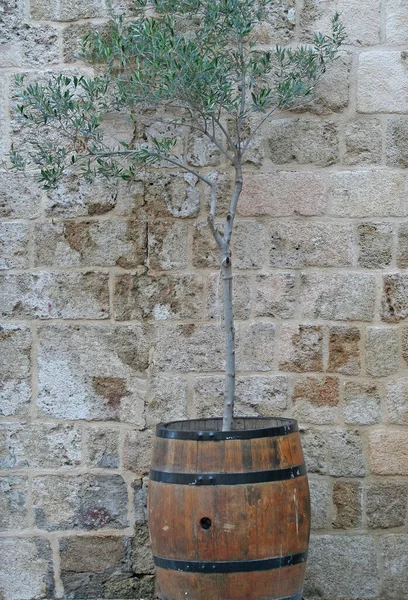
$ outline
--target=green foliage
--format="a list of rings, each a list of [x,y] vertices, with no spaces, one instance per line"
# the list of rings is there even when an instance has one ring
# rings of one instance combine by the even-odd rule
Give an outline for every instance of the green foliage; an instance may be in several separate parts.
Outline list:
[[[257,112],[261,117],[258,127],[277,110],[296,106],[312,94],[328,63],[336,58],[339,47],[344,40],[344,30],[338,16],[334,15],[331,35],[316,34],[312,45],[297,48],[279,47],[266,51],[257,47],[256,28],[263,20],[268,6],[277,0],[151,0],[138,0],[139,12],[134,20],[114,19],[100,31],[91,31],[85,36],[82,46],[83,57],[95,68],[96,77],[55,75],[46,82],[25,84],[23,76],[16,77],[17,117],[28,129],[27,138],[28,144],[25,152],[11,151],[10,158],[13,168],[22,169],[28,162],[40,168],[40,181],[48,188],[54,186],[67,169],[77,168],[82,176],[91,181],[96,174],[131,179],[140,164],[153,164],[163,160],[187,168],[173,152],[177,140],[169,138],[152,138],[141,144],[123,142],[114,147],[104,139],[101,126],[106,115],[117,111],[135,123],[140,115],[157,111],[157,120],[167,114],[174,125],[189,127],[208,137],[235,167],[242,164],[250,139],[243,140],[243,126]],[[226,125],[227,121],[233,124],[234,135]]]

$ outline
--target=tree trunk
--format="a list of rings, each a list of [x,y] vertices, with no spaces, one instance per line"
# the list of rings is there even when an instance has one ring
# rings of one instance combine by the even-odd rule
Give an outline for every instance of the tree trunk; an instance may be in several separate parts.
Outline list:
[[[224,324],[225,330],[226,357],[224,410],[223,413],[223,431],[228,431],[232,429],[236,379],[235,370],[235,331],[233,315],[233,305],[232,298],[233,280],[232,271],[231,252],[228,244],[221,251],[221,267],[223,283]]]

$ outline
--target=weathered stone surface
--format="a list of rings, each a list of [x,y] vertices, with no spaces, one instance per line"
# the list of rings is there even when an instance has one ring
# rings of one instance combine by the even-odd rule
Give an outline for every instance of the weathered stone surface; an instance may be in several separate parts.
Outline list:
[[[28,251],[29,237],[29,224],[20,222],[5,222],[0,224],[0,269],[3,270],[7,269],[20,268],[24,269],[29,267],[29,255]]]
[[[301,315],[305,318],[314,319],[318,318],[343,321],[348,320],[358,320],[369,321],[373,319],[375,306],[376,292],[376,282],[374,276],[365,274],[349,273],[325,273],[311,272],[302,274],[300,294],[300,307]]]
[[[407,178],[403,172],[370,169],[365,171],[347,171],[332,173],[329,177],[329,187],[328,192],[329,198],[330,214],[335,217],[383,217],[408,216],[408,205],[406,201]]]
[[[398,44],[408,42],[408,17],[407,4],[406,0],[388,0],[386,7],[386,34],[387,42]]]
[[[65,179],[59,185],[57,189],[47,192],[46,201],[46,215],[52,217],[71,218],[92,215],[90,216],[101,215],[109,212],[116,206],[118,193],[118,185],[115,183],[109,183],[105,180],[98,179],[90,184],[81,179],[73,176]]]
[[[397,266],[402,269],[408,268],[408,224],[401,224],[398,230],[398,236],[397,259]]]
[[[115,469],[119,467],[119,430],[103,427],[95,428],[93,427],[86,430],[86,457],[87,463],[90,467],[99,468],[111,468]]]
[[[4,317],[33,319],[38,318],[47,319],[54,318],[77,319],[105,319],[109,317],[109,301],[108,274],[99,272],[72,273],[52,272],[43,272],[34,273],[10,274],[2,276],[0,301],[2,308],[0,314]]]
[[[341,19],[347,31],[347,42],[356,46],[374,45],[380,41],[380,0],[329,0],[323,3],[318,0],[305,0],[301,17],[301,26],[304,40],[312,41],[314,32],[318,31],[329,34],[331,30],[331,21],[334,13],[337,11],[341,14]],[[370,14],[370,19],[365,18],[367,14]]]
[[[340,326],[329,327],[329,346],[328,371],[340,373],[347,375],[358,375],[360,371],[360,350],[359,346],[360,340],[360,331],[358,327]]]
[[[148,490],[149,478],[150,477],[146,476],[142,479],[138,479],[132,483],[132,487],[134,491],[134,500],[135,522],[138,523],[147,523],[147,496]]]
[[[94,31],[102,28],[90,24],[89,22],[85,24],[72,24],[65,27],[62,32],[62,48],[63,59],[65,63],[74,63],[80,60],[81,42],[84,36],[90,31]]]
[[[101,221],[83,221],[77,222],[71,221],[55,223],[40,223],[36,225],[34,235],[34,253],[35,267],[107,266],[116,266],[128,269],[132,269],[144,264],[147,257],[147,244],[146,225],[142,221],[105,220]]]
[[[346,381],[344,385],[344,419],[346,424],[369,425],[377,423],[381,421],[381,394],[378,385],[372,382],[368,382]]]
[[[403,168],[408,167],[408,144],[407,140],[408,128],[408,120],[403,117],[398,117],[390,120],[387,125],[386,140],[387,164],[391,166]]]
[[[360,483],[340,480],[333,483],[333,501],[335,512],[333,516],[332,523],[333,528],[338,529],[347,529],[361,527],[362,517],[362,487]]]
[[[235,414],[239,416],[263,416],[280,415],[288,407],[289,399],[288,381],[285,377],[277,376],[256,376],[252,377],[238,377],[236,387]],[[221,416],[222,411],[225,383],[225,377],[206,376],[197,378],[194,385],[194,404],[197,417]]]
[[[252,290],[252,282],[250,276],[245,275],[233,274],[233,300],[234,318],[241,320],[248,319],[250,315],[253,295]],[[206,314],[209,319],[219,319],[223,318],[223,282],[219,272],[213,273],[209,276],[208,284],[206,308]]]
[[[400,362],[399,349],[399,333],[396,329],[389,327],[367,327],[366,332],[366,367],[368,374],[377,377],[382,377],[394,374],[398,371]]]
[[[193,236],[193,267],[220,267],[220,255],[219,250],[206,222],[199,222],[194,225]],[[223,228],[219,227],[220,231]]]
[[[367,523],[369,528],[378,529],[383,529],[404,526],[406,517],[408,500],[408,486],[406,483],[394,482],[386,483],[374,483],[367,486],[366,493],[366,503]]]
[[[403,598],[408,588],[408,556],[406,550],[408,543],[408,534],[395,534],[380,537],[380,556],[383,572],[383,578],[381,588],[381,593],[386,597],[399,597]]]
[[[239,221],[235,223],[232,241],[232,247],[234,266],[239,269],[256,269],[261,268],[264,264],[265,245],[264,234],[264,224],[246,221]]]
[[[408,364],[408,328],[403,326],[402,331],[402,357],[404,361]]]
[[[359,55],[357,95],[357,111],[364,113],[403,113],[408,111],[408,83],[406,75],[407,67],[407,53],[403,51],[374,50],[367,52],[363,52]]]
[[[308,109],[316,113],[320,113],[325,114],[331,112],[338,112],[347,107],[349,100],[350,74],[351,64],[351,53],[340,50],[338,57],[326,71],[322,76],[316,86],[315,95],[308,107]]]
[[[154,572],[154,568],[152,552],[149,538],[149,534],[147,524],[138,524],[136,527],[135,535],[132,539],[132,564],[134,573],[141,574],[148,574]]]
[[[386,382],[385,386],[386,408],[387,406],[388,419],[390,423],[401,425],[402,424],[408,424],[408,377],[391,380]]]
[[[275,351],[276,342],[275,325],[271,323],[253,322],[255,323],[243,323],[237,328],[236,343],[236,361],[238,371],[271,371],[273,366],[273,359]]]
[[[314,535],[311,540],[304,592],[306,597],[315,598],[326,598],[332,600],[361,597],[369,599],[377,597],[379,590],[379,576],[376,543],[374,539],[368,536],[362,535],[351,536],[347,535]]]
[[[126,484],[121,475],[104,475],[78,474],[74,476],[65,476],[55,475],[37,476],[33,478],[33,506],[36,526],[47,531],[77,529],[89,530],[104,529],[121,529],[128,526],[128,498]]]
[[[373,473],[379,475],[408,475],[408,431],[388,428],[386,429],[373,430],[369,432],[368,440],[369,442],[369,456],[370,468]]]
[[[308,473],[312,473],[327,474],[327,445],[323,434],[320,430],[306,429],[301,429],[301,441]]]
[[[365,461],[364,457],[362,440],[359,432],[336,429],[329,432],[328,437],[329,463],[329,471],[332,476],[339,477],[361,477],[366,474]]]
[[[295,313],[296,296],[295,292],[296,278],[295,274],[285,273],[272,273],[272,274],[257,275],[256,280],[255,315],[260,316],[284,318],[292,318]]]
[[[305,423],[324,424],[329,423],[334,424],[338,424],[339,383],[338,379],[334,377],[307,377],[307,378],[297,378],[293,391],[292,399],[294,404],[294,409],[295,417],[301,422]]]
[[[149,222],[148,239],[149,265],[152,270],[161,270],[182,269],[187,266],[187,243],[188,227],[186,223],[182,222],[159,220]]]
[[[266,44],[287,42],[293,40],[296,20],[295,0],[286,0],[288,1],[275,3],[266,6],[265,22],[256,28],[256,38],[259,43]]]
[[[79,464],[81,460],[81,430],[77,426],[57,424],[53,425],[43,424],[7,423],[2,422],[0,426],[0,435],[2,439],[2,446],[0,464],[1,470],[10,469],[55,468],[74,466]]]
[[[197,187],[198,178],[189,173],[179,172],[169,173],[164,172],[160,173],[149,173],[145,175],[131,184],[131,193],[136,206],[141,205],[147,207],[149,215],[159,218],[167,218],[171,217],[182,218],[194,217],[198,215],[200,207],[200,193]],[[121,137],[123,139],[123,133]]]
[[[31,18],[35,20],[73,21],[79,19],[103,16],[104,13],[102,0],[91,0],[85,4],[79,0],[62,0],[57,4],[47,2],[47,0],[32,0],[30,4],[30,10]]]
[[[341,267],[351,265],[353,261],[353,230],[351,225],[312,222],[296,220],[297,221],[284,221],[272,225],[269,231],[270,238],[269,253],[271,267],[278,268],[295,268],[312,266],[325,267]]]
[[[62,419],[99,420],[118,420],[132,423],[138,427],[144,426],[143,412],[146,384],[144,372],[148,365],[149,348],[145,329],[139,325],[103,327],[93,326],[60,326],[41,327],[39,334],[39,354],[38,363],[39,375],[38,410],[41,415]]]
[[[8,173],[0,172],[0,218],[22,218],[33,219],[39,216],[40,212],[41,195],[42,195],[40,188],[34,181],[34,177],[27,175],[13,174],[13,185],[10,185],[10,176]]]
[[[311,527],[313,531],[326,528],[327,524],[330,497],[329,482],[322,478],[316,479],[309,478],[309,483],[311,502]]]
[[[5,600],[28,600],[34,598],[52,598],[54,594],[52,555],[49,542],[43,539],[35,538],[1,538],[0,543],[0,554],[2,558],[2,567],[0,571],[0,590]]]
[[[31,334],[28,327],[20,325],[6,324],[0,326],[0,340],[2,348],[0,355],[0,416],[22,416],[27,414],[29,404],[31,397],[31,383],[30,379],[31,373],[30,359],[31,347]]]
[[[284,164],[292,162],[303,164],[311,163],[321,166],[328,166],[336,162],[339,156],[338,134],[336,124],[329,121],[323,121],[302,119],[273,120],[267,132],[268,138],[269,156],[274,164]]]
[[[405,319],[408,315],[408,273],[401,272],[403,273],[388,274],[383,276],[383,289],[381,307],[381,320],[388,322],[395,323]]]
[[[199,134],[190,134],[187,144],[187,162],[191,165],[195,167],[215,166],[219,165],[221,156],[222,156],[220,151],[206,136]]]
[[[371,164],[378,164],[381,162],[382,144],[382,127],[381,122],[377,119],[370,118],[366,119],[359,119],[346,123],[344,132],[345,142],[345,153],[343,157],[344,164],[348,165]]]
[[[393,229],[392,225],[384,223],[383,224],[373,223],[361,223],[357,228],[359,249],[358,264],[362,267],[380,269],[390,265],[392,260],[393,248]]]
[[[243,190],[238,207],[238,212],[245,216],[257,216],[261,215],[276,216],[291,216],[295,215],[314,216],[323,214],[326,207],[325,183],[322,175],[316,172],[300,172],[280,171],[275,173],[265,174],[246,174]]]
[[[280,347],[279,368],[283,370],[300,372],[313,371],[321,371],[323,368],[323,331],[321,327],[312,325],[294,325],[283,325],[281,331]]]
[[[203,309],[203,281],[201,276],[187,274],[183,275],[164,274],[159,276],[137,275],[126,274],[115,276],[114,309],[115,319],[119,321],[149,319],[154,320],[199,319]]]
[[[146,430],[142,431],[126,431],[123,453],[123,463],[125,469],[135,472],[139,477],[148,474],[154,438],[154,432],[151,430]]]
[[[152,378],[146,404],[146,421],[147,425],[155,425],[160,422],[187,419],[188,390],[188,384],[186,380],[180,377],[168,377],[157,374]]]
[[[4,530],[23,529],[27,528],[29,524],[28,519],[27,500],[28,488],[28,481],[27,477],[13,476],[7,477],[0,477],[0,530]]]

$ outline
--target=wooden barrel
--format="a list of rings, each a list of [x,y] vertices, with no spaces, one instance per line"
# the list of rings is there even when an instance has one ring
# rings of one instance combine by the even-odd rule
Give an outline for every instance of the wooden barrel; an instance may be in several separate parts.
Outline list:
[[[222,419],[205,419],[159,424],[157,428],[150,475],[148,513],[150,534],[159,587],[164,600],[301,600],[310,531],[310,498],[305,465],[296,421],[288,419],[235,418],[233,431],[222,432]]]

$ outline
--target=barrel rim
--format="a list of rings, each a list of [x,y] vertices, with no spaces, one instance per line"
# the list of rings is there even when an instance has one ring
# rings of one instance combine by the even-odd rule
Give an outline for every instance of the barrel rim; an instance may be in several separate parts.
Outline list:
[[[190,423],[207,423],[216,421],[218,424],[222,424],[222,418],[196,419],[174,421],[163,423],[159,423],[156,427],[156,437],[184,440],[207,441],[236,440],[270,437],[277,437],[294,433],[299,431],[298,423],[295,419],[279,417],[243,417],[236,420],[254,421],[258,422],[262,421],[269,422],[274,420],[282,424],[273,426],[248,429],[224,431],[217,430],[197,429],[182,429],[179,425]]]

